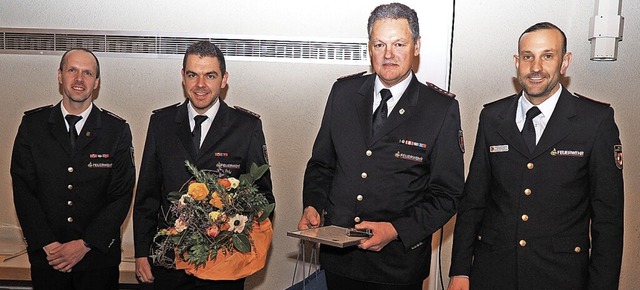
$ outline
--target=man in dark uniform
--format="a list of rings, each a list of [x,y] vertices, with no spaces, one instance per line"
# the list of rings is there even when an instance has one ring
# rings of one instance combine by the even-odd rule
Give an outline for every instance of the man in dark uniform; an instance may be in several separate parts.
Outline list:
[[[13,150],[11,165],[15,207],[26,240],[34,289],[118,289],[121,242],[120,228],[129,210],[135,181],[132,140],[130,129],[125,121],[111,113],[100,109],[93,104],[93,92],[99,86],[100,72],[98,60],[90,51],[83,49],[72,49],[63,54],[58,72],[58,80],[63,93],[62,101],[54,106],[47,106],[26,112],[18,131]]]
[[[226,169],[235,177],[248,172],[252,162],[258,165],[267,164],[267,153],[261,121],[258,115],[237,107],[232,109],[220,98],[220,94],[227,84],[228,75],[223,54],[218,47],[208,41],[201,41],[190,46],[186,51],[183,62],[182,77],[188,100],[181,104],[154,111],[149,124],[135,201],[133,218],[135,243],[136,271],[139,280],[144,283],[154,282],[154,289],[243,289],[245,279],[230,281],[206,281],[187,274],[183,271],[167,269],[157,266],[151,266],[148,258],[152,253],[153,240],[158,228],[168,228],[166,218],[170,204],[167,198],[169,192],[178,190],[191,176],[185,165],[185,160],[189,160],[199,169]],[[270,174],[269,170],[256,182],[259,192],[265,195],[269,203],[275,203]],[[196,119],[204,119],[200,124],[196,124]],[[200,138],[193,138],[200,133]]]
[[[552,23],[543,22],[531,26],[519,37],[518,53],[514,58],[518,79],[524,92],[486,105],[481,114],[473,157],[454,233],[450,289],[504,289],[515,290],[538,289],[618,289],[623,243],[623,199],[622,150],[613,110],[609,105],[570,94],[559,82],[560,76],[565,74],[572,56],[566,49],[566,35]]]
[[[432,234],[447,222],[454,214],[464,184],[462,138],[458,103],[452,96],[434,86],[420,83],[411,70],[420,49],[420,40],[417,14],[413,9],[398,3],[378,6],[370,15],[368,24],[370,57],[375,74],[352,76],[338,80],[331,90],[322,121],[304,177],[303,200],[304,211],[298,226],[299,230],[319,226],[322,212],[326,212],[325,224],[373,230],[373,237],[364,240],[356,247],[341,248],[323,247],[320,251],[320,261],[327,275],[329,289],[422,289],[423,280],[429,275]]]

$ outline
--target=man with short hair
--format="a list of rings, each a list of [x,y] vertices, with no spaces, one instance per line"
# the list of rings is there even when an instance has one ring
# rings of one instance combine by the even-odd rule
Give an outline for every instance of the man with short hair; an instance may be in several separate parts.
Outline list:
[[[199,169],[220,169],[230,173],[230,177],[238,178],[241,174],[248,173],[252,163],[259,165],[267,164],[267,149],[259,115],[238,107],[231,108],[220,98],[222,90],[226,88],[228,77],[224,56],[221,50],[211,42],[202,41],[192,44],[187,50],[183,60],[182,79],[187,98],[185,102],[154,111],[149,124],[135,201],[133,217],[136,265],[136,275],[142,283],[153,283],[155,289],[243,289],[245,279],[226,281],[215,281],[203,280],[179,270],[167,269],[160,266],[150,266],[149,257],[154,249],[153,239],[159,229],[168,227],[166,218],[169,214],[170,201],[166,198],[170,192],[179,190],[191,176],[185,165],[185,160],[189,161]],[[255,184],[270,203],[275,203],[269,170]]]
[[[120,228],[129,210],[135,181],[132,140],[129,125],[120,117],[99,108],[93,102],[94,92],[100,85],[100,69],[98,60],[91,51],[81,48],[68,50],[62,57],[58,73],[58,82],[63,93],[61,102],[54,106],[50,105],[25,112],[14,144],[11,167],[15,208],[24,234],[31,265],[31,277],[34,289],[118,289],[119,269],[121,258],[121,235]]]
[[[517,76],[523,92],[486,105],[481,113],[474,153],[455,227],[449,290],[472,289],[511,290],[546,289],[618,289],[623,241],[623,201],[622,150],[613,110],[609,105],[572,94],[560,84],[560,79],[566,72],[571,60],[571,53],[566,50],[566,35],[556,26],[545,21],[529,27],[518,39],[518,53],[514,58]]]
[[[415,11],[403,4],[392,3],[379,6],[372,11],[368,21],[369,49],[374,75],[356,75],[339,79],[334,85],[329,96],[322,121],[304,177],[303,200],[304,211],[298,225],[302,229],[320,226],[321,212],[326,212],[324,224],[372,230],[373,236],[364,240],[356,247],[339,248],[323,247],[320,251],[320,262],[326,273],[328,288],[333,289],[399,289],[413,290],[422,289],[423,280],[429,275],[432,235],[454,215],[464,184],[462,135],[458,102],[449,94],[430,84],[421,84],[411,70],[420,51],[420,40],[418,18]]]

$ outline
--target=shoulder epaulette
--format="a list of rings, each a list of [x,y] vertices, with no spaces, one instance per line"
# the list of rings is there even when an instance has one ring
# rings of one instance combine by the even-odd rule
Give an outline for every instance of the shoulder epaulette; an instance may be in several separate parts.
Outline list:
[[[338,81],[343,80],[359,77],[365,74],[366,72],[367,71],[364,71],[353,74],[344,76],[342,76],[337,79]]]
[[[45,106],[44,106],[32,109],[24,112],[24,115],[28,115],[39,111],[53,107],[53,105],[47,105]]]
[[[593,102],[596,103],[603,105],[610,106],[610,104],[609,103],[603,102],[589,98],[583,95],[574,92],[574,95],[578,98],[588,100]]]
[[[485,107],[502,101],[518,96],[517,94],[513,94],[515,95],[511,95],[494,101],[484,104],[483,107]]]
[[[438,92],[451,98],[455,98],[456,95],[450,92],[443,89],[434,84],[429,82],[425,82],[428,87]]]
[[[102,112],[103,112],[121,121],[125,121],[126,123],[126,120],[112,112],[109,111],[101,108]]]
[[[167,109],[176,107],[181,104],[179,103],[178,103],[165,107],[154,110],[151,112],[154,113],[159,112]]]
[[[234,106],[235,109],[246,114],[250,115],[259,119],[260,117],[260,115],[254,112],[239,106]]]

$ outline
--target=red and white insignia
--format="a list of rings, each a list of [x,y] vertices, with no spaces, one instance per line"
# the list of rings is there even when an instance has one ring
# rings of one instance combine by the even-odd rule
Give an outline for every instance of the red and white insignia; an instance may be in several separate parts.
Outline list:
[[[614,145],[614,156],[617,168],[619,169],[623,169],[623,162],[622,145]]]

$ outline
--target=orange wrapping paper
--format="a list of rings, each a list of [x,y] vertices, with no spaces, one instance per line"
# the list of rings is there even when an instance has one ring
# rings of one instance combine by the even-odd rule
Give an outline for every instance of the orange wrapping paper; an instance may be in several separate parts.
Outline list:
[[[266,256],[272,240],[273,232],[271,223],[269,219],[266,219],[259,223],[255,221],[250,237],[256,247],[247,253],[242,253],[236,250],[231,254],[219,251],[215,260],[210,260],[203,266],[196,269],[195,265],[189,263],[180,259],[179,255],[176,255],[176,269],[182,270],[201,279],[210,280],[237,280],[251,275],[262,269],[266,263]]]

